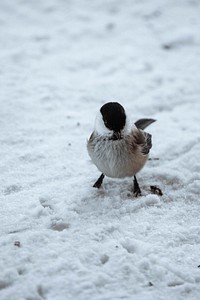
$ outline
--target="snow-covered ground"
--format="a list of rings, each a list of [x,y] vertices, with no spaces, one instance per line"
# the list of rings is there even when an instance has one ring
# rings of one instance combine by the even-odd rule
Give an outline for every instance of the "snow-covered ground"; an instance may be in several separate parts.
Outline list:
[[[200,200],[200,4],[200,0],[124,0],[79,1],[75,0],[12,1],[0,0],[0,149],[0,300],[89,300],[132,299],[143,300],[172,299],[200,299]],[[86,148],[86,140],[92,132],[96,113],[103,103],[114,100],[122,103],[134,121],[142,117],[152,117],[158,120],[147,130],[153,135],[153,146],[150,157],[160,160],[150,160],[137,176],[144,195],[138,199],[131,196],[132,179],[116,180],[105,178],[103,188],[98,191],[91,186],[101,173],[90,163]],[[154,183],[163,190],[163,197],[151,194],[148,187]]]

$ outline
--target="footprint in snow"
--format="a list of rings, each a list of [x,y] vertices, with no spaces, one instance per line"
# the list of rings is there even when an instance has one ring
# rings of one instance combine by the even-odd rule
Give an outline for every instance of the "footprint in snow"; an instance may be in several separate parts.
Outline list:
[[[22,188],[20,185],[14,184],[13,185],[9,185],[4,191],[4,195],[10,195],[10,194],[19,192],[23,189]]]

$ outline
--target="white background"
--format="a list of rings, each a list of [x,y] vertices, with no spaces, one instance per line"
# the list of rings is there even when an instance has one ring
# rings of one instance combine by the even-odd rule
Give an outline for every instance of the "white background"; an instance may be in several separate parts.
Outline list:
[[[200,180],[200,1],[192,0],[76,1],[69,0],[29,1],[21,0],[11,1],[1,0],[0,5],[0,219],[0,300],[88,300],[133,299],[142,300],[171,299],[199,299],[200,293]],[[132,179],[116,180],[105,178],[103,188],[98,191],[91,187],[101,173],[90,163],[86,148],[86,142],[93,129],[95,114],[106,101],[119,101],[134,121],[142,117],[152,117],[158,120],[146,130],[154,136],[151,157],[160,160],[150,160],[137,176],[144,196],[134,199],[131,194]],[[149,188],[154,183],[163,190],[163,197],[151,194]]]

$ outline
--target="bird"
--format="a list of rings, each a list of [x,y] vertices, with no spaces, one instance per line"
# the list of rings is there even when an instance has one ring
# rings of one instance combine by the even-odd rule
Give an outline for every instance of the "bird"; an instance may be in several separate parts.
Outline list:
[[[141,196],[141,191],[136,175],[144,166],[148,159],[150,150],[152,146],[152,135],[144,131],[145,128],[157,120],[146,118],[137,120],[135,123],[131,122],[123,106],[117,102],[107,102],[101,107],[96,116],[94,129],[90,137],[87,142],[87,147],[88,153],[92,161],[101,173],[100,176],[94,184],[93,187],[100,188],[103,182],[105,176],[113,178],[118,178],[133,177],[133,193],[136,197]]]

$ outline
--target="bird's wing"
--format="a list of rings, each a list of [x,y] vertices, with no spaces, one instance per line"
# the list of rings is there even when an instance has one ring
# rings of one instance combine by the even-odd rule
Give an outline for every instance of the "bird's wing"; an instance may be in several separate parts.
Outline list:
[[[152,147],[152,138],[151,134],[147,133],[143,131],[142,134],[143,132],[144,138],[144,143],[142,145],[142,153],[146,155],[146,153],[147,155]]]
[[[141,152],[145,155],[147,155],[149,152],[152,146],[152,138],[151,134],[147,133],[142,130],[135,128],[132,132],[133,140],[132,144],[133,148],[134,149],[140,146],[141,150]]]

